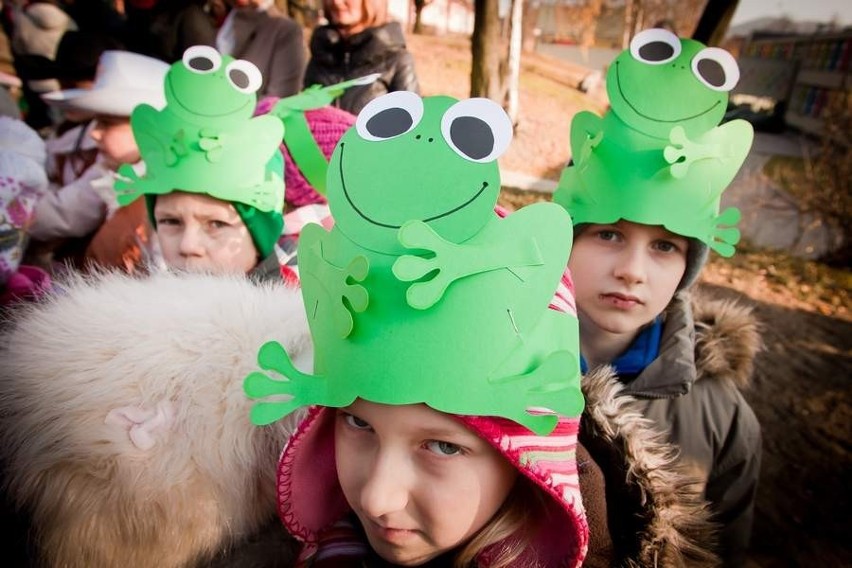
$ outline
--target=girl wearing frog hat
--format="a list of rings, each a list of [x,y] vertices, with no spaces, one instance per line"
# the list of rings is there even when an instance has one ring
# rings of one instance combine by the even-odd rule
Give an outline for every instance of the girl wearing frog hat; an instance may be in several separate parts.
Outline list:
[[[759,423],[739,389],[747,385],[760,340],[750,311],[733,303],[690,297],[690,290],[712,248],[725,257],[732,255],[740,232],[731,226],[740,218],[736,210],[719,211],[720,196],[744,161],[752,142],[752,126],[739,119],[717,127],[739,74],[736,63],[727,52],[675,36],[666,30],[654,29],[640,32],[610,67],[607,85],[612,109],[601,118],[586,112],[574,116],[570,133],[574,162],[564,172],[553,201],[563,205],[575,221],[575,241],[569,265],[575,280],[583,368],[611,374],[610,380],[623,385],[624,392],[639,398],[642,412],[678,448],[681,461],[700,470],[715,519],[722,527],[718,549],[726,566],[742,566],[749,541],[760,462],[761,439]]]
[[[309,409],[278,460],[278,512],[287,531],[300,542],[298,566],[558,567],[588,565],[695,566],[712,564],[713,556],[698,544],[705,520],[700,500],[683,472],[672,466],[673,456],[614,387],[591,381],[582,428],[577,330],[568,275],[562,274],[571,246],[571,220],[553,204],[535,204],[503,219],[490,214],[500,184],[495,162],[511,138],[511,123],[499,107],[483,99],[420,98],[411,93],[393,93],[370,102],[337,147],[329,170],[328,197],[336,222],[331,232],[309,224],[300,238],[300,273],[314,348],[313,375],[299,371],[281,345],[270,341],[258,353],[259,370],[245,378],[248,397],[266,399],[253,408],[252,421],[263,426],[305,406]],[[483,217],[469,211],[459,225],[450,218],[465,207],[446,211],[434,225],[413,219],[393,228],[400,212],[388,205],[370,207],[371,176],[377,164],[398,155],[401,147],[410,155],[397,166],[407,173],[406,188],[414,193],[405,214],[417,209],[418,181],[442,188],[441,172],[456,178],[480,178],[481,191],[466,201],[487,213]],[[443,271],[452,272],[452,254],[468,258],[463,277],[436,286],[435,262],[448,262]],[[518,247],[493,247],[507,231],[519,242]],[[577,441],[585,435],[597,458]],[[537,260],[528,266],[525,251],[533,250]],[[435,191],[427,196],[431,205],[442,197]],[[366,217],[385,223],[386,233]],[[455,200],[466,189],[456,184]],[[526,224],[528,232],[511,231]]]

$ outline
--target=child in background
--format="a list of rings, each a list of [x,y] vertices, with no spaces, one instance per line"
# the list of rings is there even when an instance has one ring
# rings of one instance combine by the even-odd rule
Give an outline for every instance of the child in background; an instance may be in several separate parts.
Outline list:
[[[732,255],[740,233],[732,227],[740,217],[734,209],[719,213],[720,195],[733,178],[748,153],[752,139],[752,126],[740,120],[717,126],[726,108],[727,93],[736,83],[738,72],[735,61],[727,52],[678,37],[663,29],[641,31],[610,68],[607,83],[612,109],[602,118],[586,112],[574,116],[571,130],[572,164],[564,172],[553,201],[563,205],[573,217],[575,241],[569,265],[574,277],[584,371],[609,365],[626,393],[640,399],[643,411],[679,450],[680,460],[701,470],[714,519],[722,525],[719,550],[727,567],[743,565],[751,529],[760,462],[761,436],[758,421],[737,387],[747,384],[759,342],[755,323],[746,310],[727,303],[696,303],[701,309],[693,313],[689,291],[707,257],[709,247],[726,256]]]
[[[31,238],[41,241],[63,242],[72,239],[91,238],[81,259],[75,259],[82,269],[90,262],[134,272],[157,257],[145,216],[144,202],[120,209],[112,189],[117,168],[124,163],[141,169],[139,150],[130,127],[129,117],[134,107],[144,102],[161,108],[165,103],[161,83],[169,66],[158,60],[130,52],[107,50],[100,57],[97,76],[91,88],[56,91],[42,96],[48,103],[78,113],[94,114],[94,123],[90,135],[97,143],[99,152],[96,161],[76,180],[44,196],[37,205],[33,225],[29,228]],[[94,235],[111,220],[119,230],[110,231],[109,238]]]

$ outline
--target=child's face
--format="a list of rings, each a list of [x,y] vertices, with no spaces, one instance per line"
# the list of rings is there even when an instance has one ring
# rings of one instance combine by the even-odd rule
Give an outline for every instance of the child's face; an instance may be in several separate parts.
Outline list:
[[[486,442],[448,415],[421,405],[390,406],[359,400],[337,413],[335,429],[336,464],[340,483],[347,500],[362,524],[372,549],[387,561],[400,566],[417,566],[463,544],[489,521],[508,496],[517,474],[513,466]]]
[[[166,264],[171,268],[201,272],[224,273],[247,273],[257,264],[258,254],[247,228],[232,204],[207,196],[176,191],[157,197],[154,209],[154,218],[157,224],[157,235]]]
[[[95,123],[91,131],[90,135],[97,143],[101,155],[104,159],[107,166],[116,170],[121,164],[133,164],[140,160],[139,150],[131,129],[128,117],[122,117],[98,115],[95,119]]]
[[[622,221],[609,225],[588,225],[575,240],[569,263],[575,286],[575,296],[581,325],[614,334],[628,334],[636,332],[662,312],[670,302],[685,271],[688,239],[674,234],[660,226],[645,225]]]

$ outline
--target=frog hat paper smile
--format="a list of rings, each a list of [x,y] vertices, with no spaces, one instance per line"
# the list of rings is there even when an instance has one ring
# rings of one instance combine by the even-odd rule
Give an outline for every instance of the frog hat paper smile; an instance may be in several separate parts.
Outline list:
[[[420,97],[410,92],[394,92],[369,102],[334,150],[328,173],[328,200],[336,223],[330,233],[318,225],[307,225],[300,236],[299,253],[302,291],[315,348],[314,376],[296,370],[279,344],[273,342],[262,346],[257,359],[264,372],[254,372],[245,379],[245,391],[251,398],[278,397],[255,404],[251,419],[257,424],[267,424],[305,405],[343,407],[358,398],[385,404],[425,403],[437,410],[455,414],[505,416],[540,434],[550,432],[559,416],[578,416],[584,406],[579,387],[578,326],[576,317],[548,308],[572,249],[571,217],[559,206],[549,203],[533,204],[501,220],[493,211],[501,184],[496,160],[511,142],[512,126],[503,109],[487,99],[456,100],[448,97]]]
[[[256,102],[256,92],[263,82],[259,70],[249,62],[221,55],[210,46],[195,46],[187,49],[182,60],[171,65],[164,82],[166,107],[159,111],[145,103],[136,107],[131,116],[131,126],[146,167],[145,176],[139,177],[127,164],[119,169],[120,179],[115,183],[119,204],[126,205],[142,194],[151,196],[164,194],[176,190],[206,194],[224,201],[241,203],[265,212],[282,211],[284,198],[283,159],[277,147],[283,137],[283,124],[274,116],[252,117]]]
[[[616,57],[607,74],[607,87],[611,108],[602,118],[589,112],[578,113],[572,121],[570,140],[574,163],[564,171],[553,200],[569,210],[575,224],[590,223],[608,224],[621,219],[649,225],[662,225],[676,234],[697,239],[724,256],[731,256],[741,234],[734,226],[739,222],[740,212],[733,207],[719,213],[721,194],[731,182],[747,156],[753,140],[753,129],[747,121],[734,120],[719,126],[727,107],[728,93],[739,80],[739,70],[732,56],[720,48],[709,47],[690,39],[680,39],[667,30],[651,29],[636,34],[629,48]]]

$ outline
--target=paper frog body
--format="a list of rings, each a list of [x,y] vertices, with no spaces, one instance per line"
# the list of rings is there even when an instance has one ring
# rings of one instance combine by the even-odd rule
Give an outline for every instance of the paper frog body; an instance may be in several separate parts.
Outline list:
[[[126,179],[116,183],[119,204],[126,205],[142,194],[162,194],[177,190],[206,193],[223,200],[244,203],[263,211],[279,210],[283,207],[282,174],[265,167],[273,158],[274,152],[259,152],[259,148],[276,150],[283,136],[283,125],[275,116],[252,117],[256,102],[256,92],[263,82],[259,70],[251,63],[220,55],[215,49],[205,46],[195,46],[187,49],[182,60],[171,65],[164,82],[166,105],[161,111],[145,104],[135,107],[130,121],[146,168],[145,176],[139,178],[129,166],[123,166],[118,173]]]
[[[674,233],[701,240],[724,256],[731,256],[739,239],[739,231],[726,225],[736,225],[740,212],[731,208],[719,214],[720,195],[733,179],[748,154],[753,138],[753,128],[746,121],[736,120],[717,126],[726,111],[729,91],[737,84],[739,73],[735,60],[724,50],[706,47],[697,41],[678,38],[666,30],[652,29],[637,34],[628,49],[615,58],[607,74],[607,87],[611,108],[603,117],[587,112],[578,113],[572,121],[570,138],[574,164],[565,170],[554,199],[568,209],[575,223],[610,223],[622,218],[639,223],[661,224]]]
[[[551,430],[557,416],[528,411],[541,407],[566,416],[576,416],[582,411],[577,347],[578,333],[576,317],[547,309],[571,252],[572,222],[563,209],[551,203],[536,203],[500,220],[493,211],[501,183],[496,159],[508,148],[513,127],[501,107],[485,99],[422,98],[410,92],[394,92],[371,102],[359,115],[355,126],[344,135],[330,160],[327,195],[336,226],[328,233],[318,225],[307,225],[300,236],[299,254],[303,296],[315,347],[315,376],[296,371],[277,342],[265,345],[259,355],[260,367],[285,375],[286,383],[259,372],[246,377],[246,392],[253,398],[282,394],[293,398],[285,402],[260,402],[253,408],[253,421],[267,424],[304,405],[347,406],[357,397],[386,404],[424,403],[443,412],[505,416],[540,433]]]

